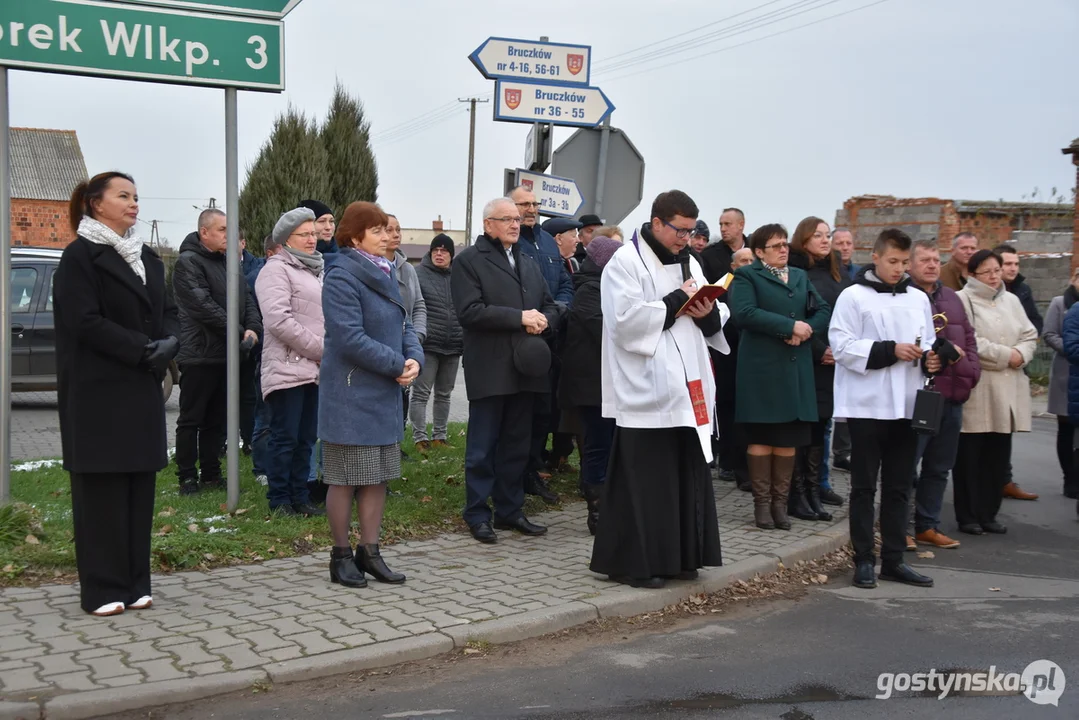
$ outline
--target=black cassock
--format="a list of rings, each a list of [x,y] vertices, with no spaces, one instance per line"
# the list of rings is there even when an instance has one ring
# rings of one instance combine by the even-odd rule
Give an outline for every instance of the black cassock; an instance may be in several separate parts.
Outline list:
[[[722,564],[719,530],[711,476],[696,430],[689,428],[640,429],[616,427],[614,440],[590,567],[593,572],[639,579],[676,576],[682,572]]]

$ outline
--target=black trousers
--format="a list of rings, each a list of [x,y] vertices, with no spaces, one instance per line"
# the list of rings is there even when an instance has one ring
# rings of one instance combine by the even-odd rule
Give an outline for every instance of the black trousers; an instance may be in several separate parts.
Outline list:
[[[535,393],[519,393],[514,395],[496,396],[470,401],[465,460],[466,503],[463,514],[464,520],[470,527],[493,519],[487,498],[494,499],[494,519],[512,521],[521,515],[524,501],[523,473],[528,462]]]
[[[1073,444],[1075,433],[1075,429],[1067,416],[1057,416],[1058,427],[1056,445],[1057,454],[1063,477],[1063,487],[1065,491],[1074,490],[1079,490],[1079,483],[1075,477]]]
[[[201,471],[201,481],[215,481],[221,479],[220,450],[223,446],[226,423],[227,395],[227,374],[225,364],[209,364],[205,365],[188,365],[182,369],[180,403],[180,410],[177,424],[175,457],[180,482],[199,480],[199,471],[196,467],[196,461]]]
[[[257,402],[256,375],[260,370],[260,356],[253,354],[241,359],[239,375],[240,386],[239,397],[240,401],[239,418],[240,425],[239,430],[241,442],[249,448],[252,444]]]
[[[962,433],[959,440],[956,464],[953,470],[953,500],[957,521],[960,525],[971,524],[982,524],[994,522],[1002,504],[1003,487],[1009,481],[1012,435],[1004,433]]]
[[[89,613],[108,603],[119,602],[129,604],[151,593],[150,558],[156,473],[77,474],[70,474],[77,569],[80,581],[81,608]]]
[[[905,545],[907,517],[917,450],[917,436],[909,419],[890,420],[852,419],[847,420],[851,441],[851,482],[849,522],[855,561],[874,561],[874,503],[878,474],[881,486],[880,525],[882,539],[881,558],[883,564],[892,565],[902,562]]]

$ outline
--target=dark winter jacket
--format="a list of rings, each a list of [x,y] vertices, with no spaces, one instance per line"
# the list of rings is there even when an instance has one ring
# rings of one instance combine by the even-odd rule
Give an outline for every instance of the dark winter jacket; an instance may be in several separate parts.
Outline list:
[[[190,234],[181,244],[179,257],[174,268],[173,282],[175,301],[179,311],[181,348],[176,360],[178,365],[219,364],[226,363],[227,291],[226,258],[224,254],[211,252],[202,243],[197,232]],[[263,329],[259,312],[249,288],[243,285],[240,294],[239,307],[240,331],[241,336],[249,329],[261,337]]]
[[[329,240],[318,240],[316,243],[316,251],[324,255],[329,254],[335,254],[339,252],[339,248],[334,237]]]
[[[550,393],[549,375],[527,376],[517,370],[514,360],[515,349],[526,336],[521,321],[523,310],[537,309],[547,317],[548,327],[544,337],[548,338],[559,323],[561,310],[550,295],[539,265],[522,250],[520,242],[512,247],[517,270],[512,268],[500,241],[481,234],[473,245],[463,250],[454,260],[451,269],[451,290],[455,311],[464,332],[463,362],[468,400],[472,401],[495,396],[513,395],[521,392]]]
[[[954,403],[965,403],[981,377],[981,366],[977,351],[977,343],[975,333],[964,310],[962,302],[955,291],[945,286],[938,280],[934,291],[927,294],[931,303],[935,326],[940,327],[946,321],[945,328],[936,335],[945,338],[966,354],[959,361],[945,368],[935,376],[935,388],[945,399]],[[935,316],[944,315],[943,319]]]
[[[708,245],[700,252],[700,262],[706,278],[710,284],[715,282],[731,271],[731,265],[734,252],[723,240]],[[749,247],[749,238],[743,236],[744,247]]]
[[[66,247],[54,274],[53,290],[59,413],[64,470],[77,474],[106,473],[156,473],[167,465],[167,436],[161,380],[141,364],[147,343],[181,334],[176,309],[166,290],[163,262],[153,249],[145,245],[141,253],[146,275],[145,284],[114,249],[79,237]],[[93,522],[109,522],[109,518],[97,517]]]
[[[573,277],[575,288],[574,305],[567,315],[565,337],[561,355],[562,368],[558,393],[559,402],[562,407],[597,406],[602,404],[601,362],[602,352],[603,324],[600,289],[602,271],[591,258],[586,258],[580,269]]]
[[[1079,303],[1075,303],[1066,313],[1063,322],[1062,334],[1064,353],[1069,363],[1068,396],[1068,412],[1072,425],[1079,427]]]
[[[463,333],[453,305],[451,290],[451,268],[439,268],[432,262],[430,251],[424,257],[416,270],[423,298],[426,304],[427,320],[427,334],[423,343],[424,353],[435,353],[443,355],[460,355],[463,351]]]
[[[523,253],[535,260],[543,275],[552,298],[557,302],[570,306],[573,301],[573,283],[570,275],[565,266],[556,242],[553,237],[538,225],[532,227],[522,226],[518,245]]]
[[[1016,276],[1015,280],[1010,283],[1006,283],[1007,290],[1018,297],[1028,318],[1038,331],[1039,337],[1043,331],[1043,319],[1038,310],[1032,290],[1025,282],[1025,278],[1021,273]]]
[[[804,270],[813,286],[830,307],[834,308],[841,292],[852,283],[842,266],[840,259],[836,256],[836,262],[840,264],[840,280],[836,281],[832,276],[828,259],[817,260],[804,252],[790,249],[788,265]],[[830,419],[833,413],[835,364],[826,365],[822,363],[825,353],[829,346],[829,340],[827,332],[813,334],[811,341],[818,412],[821,420]]]

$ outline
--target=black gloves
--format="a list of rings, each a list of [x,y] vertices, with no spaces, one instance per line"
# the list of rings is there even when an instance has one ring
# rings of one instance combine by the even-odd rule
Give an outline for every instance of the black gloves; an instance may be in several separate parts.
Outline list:
[[[152,341],[146,345],[141,364],[156,376],[162,378],[168,370],[169,363],[174,359],[178,352],[180,346],[177,338],[170,336],[163,339]]]
[[[254,336],[246,336],[242,341],[240,345],[240,350],[244,357],[247,357],[255,347],[257,340]]]

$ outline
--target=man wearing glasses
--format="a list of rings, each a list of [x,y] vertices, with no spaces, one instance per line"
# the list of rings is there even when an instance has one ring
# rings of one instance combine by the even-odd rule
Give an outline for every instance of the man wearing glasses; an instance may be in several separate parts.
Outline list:
[[[730,352],[721,328],[730,314],[726,306],[707,299],[690,304],[690,299],[705,282],[703,270],[688,248],[699,212],[693,200],[683,192],[674,190],[659,195],[652,205],[651,218],[605,266],[600,290],[604,324],[602,363],[602,415],[616,421],[616,426],[604,498],[590,566],[591,570],[633,587],[661,588],[668,579],[694,579],[700,567],[721,565],[719,529],[710,470],[715,384],[708,349]]]
[[[538,264],[523,251],[519,243],[522,215],[512,199],[498,198],[484,206],[483,233],[451,265],[451,298],[464,335],[463,361],[469,406],[465,464],[466,502],[463,515],[473,537],[481,543],[497,543],[496,529],[509,529],[528,535],[543,535],[548,529],[530,522],[523,514],[524,492],[522,480],[529,456],[533,411],[537,397],[550,392],[549,375],[551,352],[544,338],[556,324],[560,311],[549,293]],[[488,497],[494,500],[494,514],[488,505]]]
[[[551,234],[541,228],[538,219],[540,206],[531,190],[522,185],[513,190],[510,196],[522,218],[520,237],[520,250],[538,263],[552,298],[566,309],[573,303],[573,280],[562,260],[557,243]],[[553,403],[553,389],[557,388],[559,370],[558,359],[554,358],[547,392],[538,396],[534,410],[532,443],[529,463],[524,481],[526,493],[541,497],[548,504],[557,504],[559,499],[539,474],[543,468],[548,435],[554,432],[555,436],[548,466],[555,470],[572,452],[572,436],[557,433],[558,412]]]

